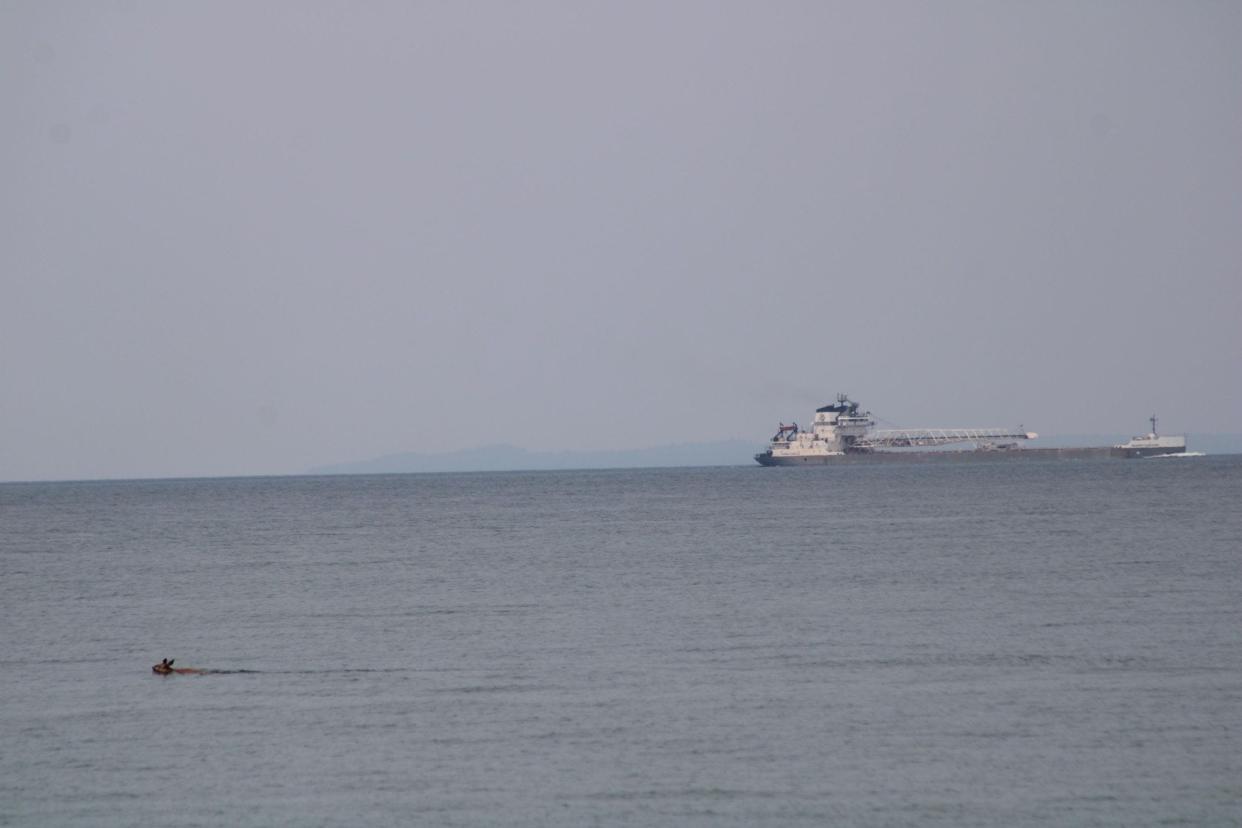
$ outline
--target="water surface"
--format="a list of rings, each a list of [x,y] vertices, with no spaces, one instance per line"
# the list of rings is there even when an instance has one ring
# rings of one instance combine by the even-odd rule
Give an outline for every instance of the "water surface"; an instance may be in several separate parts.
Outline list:
[[[738,468],[0,485],[0,823],[19,825],[317,825],[395,823],[450,825],[757,825],[1240,824],[1242,795],[1242,457],[1170,460],[881,465],[810,469]],[[164,657],[223,673],[159,678],[149,667]]]

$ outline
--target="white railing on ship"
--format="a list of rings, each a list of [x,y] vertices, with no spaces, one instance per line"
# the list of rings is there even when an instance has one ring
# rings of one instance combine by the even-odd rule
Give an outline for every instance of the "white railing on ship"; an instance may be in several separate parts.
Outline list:
[[[856,446],[877,448],[886,447],[908,447],[942,445],[963,442],[990,442],[1001,440],[1031,439],[1034,435],[1024,431],[1012,429],[887,429],[873,431],[855,443]]]

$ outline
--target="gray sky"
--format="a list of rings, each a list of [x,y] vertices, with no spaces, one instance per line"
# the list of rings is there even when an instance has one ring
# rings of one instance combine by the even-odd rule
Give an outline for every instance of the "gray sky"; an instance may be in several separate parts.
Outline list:
[[[887,421],[904,426],[1024,425],[1044,433],[1139,432],[1154,409],[1170,433],[1242,430],[1242,3],[1088,3],[625,2],[309,3],[2,2],[0,13],[0,479],[277,473],[398,451],[438,451],[505,441],[533,449],[607,449],[732,438],[765,439],[779,419],[807,421],[812,407],[845,390]]]

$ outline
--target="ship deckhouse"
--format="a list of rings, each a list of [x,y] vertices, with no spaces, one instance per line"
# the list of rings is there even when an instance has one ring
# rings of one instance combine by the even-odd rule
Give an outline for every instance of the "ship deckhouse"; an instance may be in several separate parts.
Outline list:
[[[824,406],[816,410],[812,434],[813,439],[822,440],[829,445],[829,451],[838,453],[845,452],[865,436],[874,423],[870,412],[859,412],[859,404],[851,401],[843,394],[838,394],[836,404]]]

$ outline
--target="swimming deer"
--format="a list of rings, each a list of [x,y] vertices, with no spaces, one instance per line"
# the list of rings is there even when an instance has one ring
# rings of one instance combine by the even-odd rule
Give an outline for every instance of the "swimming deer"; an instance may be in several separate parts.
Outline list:
[[[169,659],[165,658],[160,663],[153,666],[152,669],[154,673],[162,675],[181,674],[201,674],[206,672],[205,670],[193,668],[177,668],[173,667],[174,659]]]

